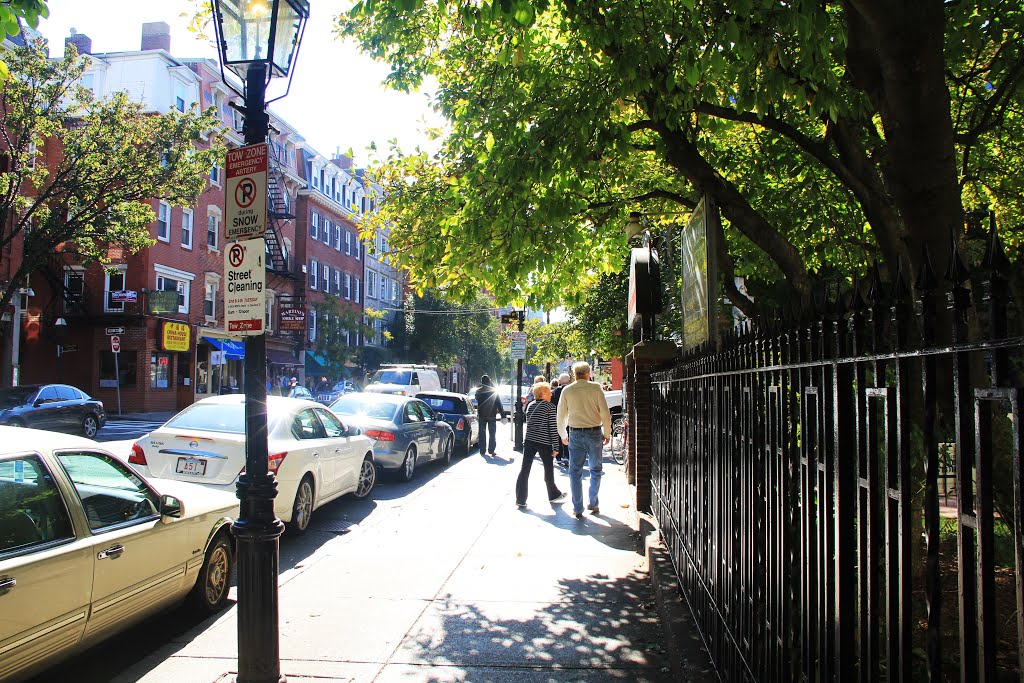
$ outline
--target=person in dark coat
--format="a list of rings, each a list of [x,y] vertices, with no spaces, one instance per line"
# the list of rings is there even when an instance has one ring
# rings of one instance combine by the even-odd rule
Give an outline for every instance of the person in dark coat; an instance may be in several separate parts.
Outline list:
[[[481,378],[481,385],[475,393],[479,426],[479,439],[480,455],[496,455],[496,432],[497,416],[501,416],[504,421],[506,415],[501,401],[491,379],[484,374]]]

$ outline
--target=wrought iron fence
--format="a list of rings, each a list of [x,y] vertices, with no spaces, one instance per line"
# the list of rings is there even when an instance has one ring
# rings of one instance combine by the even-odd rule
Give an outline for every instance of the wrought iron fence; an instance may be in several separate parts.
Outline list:
[[[821,299],[812,311],[735,332],[715,354],[696,352],[654,378],[652,418],[652,504],[700,631],[723,680],[779,681],[990,680],[1024,673],[1024,470],[1021,466],[1020,390],[1024,342],[1016,315],[1022,303],[1010,294],[1017,271],[1007,263],[998,239],[992,239],[982,265],[970,274],[955,251],[949,271],[938,279],[925,264],[911,289],[902,275],[886,286],[876,272],[850,292]],[[944,478],[951,463],[954,481]]]

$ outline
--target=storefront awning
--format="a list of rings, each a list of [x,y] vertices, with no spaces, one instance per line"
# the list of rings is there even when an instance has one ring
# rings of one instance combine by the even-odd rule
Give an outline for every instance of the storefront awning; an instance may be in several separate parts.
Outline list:
[[[226,360],[244,360],[245,356],[245,347],[244,342],[208,337],[203,336],[202,340],[212,345],[225,353]]]
[[[312,372],[316,372],[326,367],[326,358],[307,349],[305,359],[307,368],[312,368],[311,370],[307,369],[307,373]]]
[[[296,359],[294,357],[290,352],[282,350],[268,348],[266,351],[266,358],[268,363],[270,364],[286,366],[296,366],[304,364]]]

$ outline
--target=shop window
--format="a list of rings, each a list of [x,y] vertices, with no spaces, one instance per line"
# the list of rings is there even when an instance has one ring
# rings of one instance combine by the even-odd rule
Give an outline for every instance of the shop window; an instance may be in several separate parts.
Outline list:
[[[100,351],[99,364],[99,388],[116,388],[118,384],[118,376],[120,376],[120,386],[124,388],[135,388],[137,384],[137,352],[133,350],[122,350],[118,355],[110,351]],[[115,373],[115,355],[117,356]]]
[[[152,353],[150,360],[150,387],[157,389],[162,389],[169,388],[170,384],[169,380],[170,374],[170,354],[160,353]]]

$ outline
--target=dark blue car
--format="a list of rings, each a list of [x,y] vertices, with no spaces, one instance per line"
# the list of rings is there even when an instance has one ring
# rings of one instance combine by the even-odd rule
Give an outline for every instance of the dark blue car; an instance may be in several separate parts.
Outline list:
[[[75,387],[63,384],[23,385],[0,390],[0,425],[7,425],[54,431],[79,432],[90,438],[94,438],[99,429],[106,424],[106,416],[103,403],[91,397]]]
[[[476,412],[469,396],[457,393],[441,391],[419,392],[416,397],[423,401],[436,413],[439,418],[451,425],[454,431],[456,447],[467,452],[478,440],[478,422]]]

